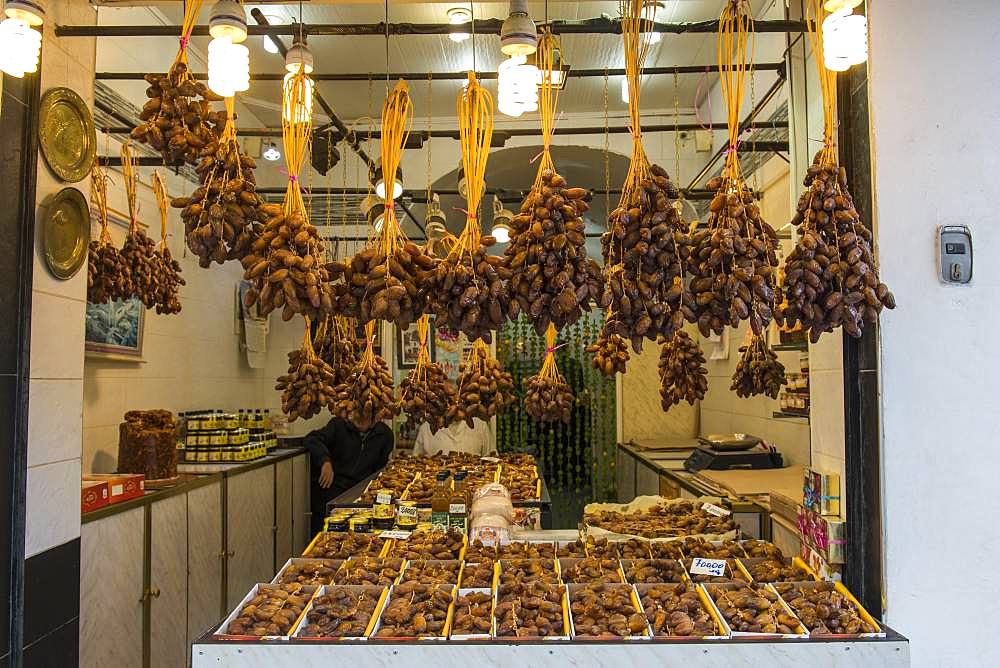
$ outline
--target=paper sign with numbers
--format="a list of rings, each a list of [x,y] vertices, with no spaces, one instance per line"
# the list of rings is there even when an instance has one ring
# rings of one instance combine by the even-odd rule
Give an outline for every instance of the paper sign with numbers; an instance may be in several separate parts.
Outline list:
[[[702,507],[705,511],[715,516],[719,517],[729,515],[731,514],[729,510],[719,506],[709,503],[704,503]]]
[[[384,540],[388,539],[405,540],[409,538],[411,534],[411,531],[394,530],[389,531],[384,531],[379,534],[379,538]]]
[[[694,558],[690,568],[691,575],[703,575],[721,577],[725,575],[726,561],[723,559],[716,559]]]

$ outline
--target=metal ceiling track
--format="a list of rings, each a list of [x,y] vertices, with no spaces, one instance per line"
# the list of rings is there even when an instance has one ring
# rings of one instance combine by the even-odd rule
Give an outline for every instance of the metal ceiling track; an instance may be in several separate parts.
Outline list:
[[[398,72],[386,74],[375,72],[359,73],[312,73],[309,77],[315,81],[361,81],[389,79],[393,80],[402,79],[410,81],[446,81],[463,80],[467,78],[468,72]],[[683,74],[698,74],[713,73],[717,71],[717,65],[693,65],[689,66],[657,67],[642,68],[643,76]],[[566,73],[567,78],[619,77],[625,75],[625,69],[576,69],[570,68]],[[147,74],[139,72],[99,72],[95,74],[95,80],[142,80]],[[284,73],[251,73],[250,81],[282,81]],[[785,66],[784,62],[754,64],[754,71],[781,71]],[[495,71],[476,72],[479,79],[496,79],[498,75]],[[196,73],[192,75],[197,79],[207,80],[207,73]]]
[[[447,35],[453,32],[474,32],[481,35],[500,35],[503,19],[482,19],[463,24],[435,23],[308,24],[303,31],[310,36],[364,36]],[[167,25],[57,25],[54,33],[59,37],[177,37],[179,27]],[[621,35],[621,21],[607,16],[582,20],[557,20],[549,24],[554,34],[566,35],[570,34],[591,35],[602,34]],[[643,31],[682,35],[718,33],[719,20],[696,22],[666,23],[650,23]],[[754,21],[754,33],[803,33],[806,29],[805,22],[784,20]],[[301,33],[298,24],[265,25],[248,26],[248,35],[294,36]],[[193,36],[208,36],[209,25],[196,25],[193,30]]]

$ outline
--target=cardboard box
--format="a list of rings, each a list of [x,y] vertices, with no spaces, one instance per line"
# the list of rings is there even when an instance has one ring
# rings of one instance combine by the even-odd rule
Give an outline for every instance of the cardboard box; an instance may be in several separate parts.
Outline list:
[[[455,605],[457,614],[457,604],[458,598],[471,593],[491,594],[490,611],[489,617],[491,628],[490,632],[471,634],[458,634],[454,633],[454,628],[450,629],[450,639],[459,641],[476,640],[487,640],[492,638],[495,630],[495,620],[493,614],[493,607],[495,604],[495,596],[492,596],[493,590],[490,588],[463,588],[457,590],[455,597],[456,601]],[[452,628],[454,624],[454,614],[452,620]]]
[[[783,610],[785,614],[797,621],[798,625],[791,634],[775,633],[759,633],[735,631],[730,627],[710,591],[712,589],[737,590],[748,585],[740,584],[698,584],[705,592],[714,609],[716,618],[723,624],[727,636],[735,638],[757,638],[761,639],[778,638],[794,639],[799,638],[808,638],[808,631],[785,601],[779,597],[771,585],[749,585],[751,588],[764,587],[773,592],[778,598],[778,604]]]
[[[708,613],[713,620],[716,631],[715,635],[705,636],[672,636],[666,633],[655,634],[650,623],[650,631],[654,640],[682,641],[695,642],[706,640],[716,640],[728,638],[726,627],[719,616],[714,605],[709,599],[703,587],[689,583],[689,589],[695,590],[702,604],[703,609]],[[633,586],[640,600],[650,588],[663,586],[658,584],[638,584]],[[649,613],[646,620],[649,620]]]
[[[259,583],[254,585],[246,596],[230,613],[214,633],[213,638],[220,640],[226,640],[249,641],[254,642],[268,640],[287,640],[298,628],[305,616],[306,611],[309,607],[312,599],[320,588],[316,586],[305,586],[301,589],[310,599],[300,615],[292,624],[286,635],[276,636],[253,636],[232,634],[228,633],[229,626],[239,615],[245,606],[261,592],[276,587],[269,583]]]
[[[574,594],[586,588],[587,583],[566,584],[570,603],[570,634],[572,639],[593,640],[607,640],[602,637],[589,635],[577,632],[575,620],[572,611],[572,602]],[[628,584],[605,584],[606,590],[614,590],[626,592],[635,610],[642,611],[643,609],[635,588]],[[634,635],[623,636],[618,640],[625,641],[650,640],[652,633],[648,621],[642,633]]]
[[[846,523],[843,518],[821,515],[803,508],[799,512],[797,519],[797,524],[802,543],[817,551],[829,564],[843,564],[846,560]]]
[[[86,513],[108,505],[110,502],[110,497],[108,485],[107,481],[94,481],[82,480],[81,487],[81,512]]]
[[[841,508],[840,499],[841,490],[839,474],[826,472],[818,469],[806,468],[804,476],[803,491],[803,507],[813,512],[830,516],[839,516]]]
[[[108,493],[109,503],[112,504],[144,496],[144,475],[140,474],[84,474],[83,480],[89,482],[105,482],[108,487]]]
[[[296,626],[295,630],[289,637],[294,640],[311,641],[365,641],[373,632],[387,599],[389,591],[388,587],[371,586],[325,585],[319,589],[309,602]],[[353,637],[344,636],[326,637],[315,637],[307,635],[302,632],[309,623],[309,614],[318,599],[335,590],[346,590],[355,593],[362,593],[372,596],[377,602],[363,636]]]

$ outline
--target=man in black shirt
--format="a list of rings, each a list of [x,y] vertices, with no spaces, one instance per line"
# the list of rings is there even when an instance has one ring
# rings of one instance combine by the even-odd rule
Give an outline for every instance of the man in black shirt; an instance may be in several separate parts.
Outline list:
[[[309,433],[304,439],[303,444],[310,452],[313,472],[311,497],[312,527],[313,534],[322,530],[328,502],[385,466],[394,447],[394,439],[392,431],[384,422],[377,422],[369,431],[360,432],[348,421],[333,417],[325,427]]]

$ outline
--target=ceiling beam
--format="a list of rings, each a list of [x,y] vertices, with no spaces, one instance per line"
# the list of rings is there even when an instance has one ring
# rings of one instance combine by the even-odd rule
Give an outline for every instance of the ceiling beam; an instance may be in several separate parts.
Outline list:
[[[447,35],[453,32],[473,32],[480,35],[500,35],[503,19],[478,19],[470,24],[426,23],[309,24],[300,29],[299,24],[261,25],[248,25],[248,35],[295,36],[302,30],[309,36],[377,36],[383,38],[387,35]],[[54,30],[57,37],[179,37],[180,26],[167,25],[57,25]],[[553,34],[621,34],[621,22],[608,16],[582,20],[554,21],[550,24]],[[714,34],[718,32],[719,20],[676,23],[651,23],[646,31],[675,34]],[[754,33],[803,33],[806,29],[806,23],[799,21],[777,20],[754,21]],[[208,36],[209,26],[204,24],[194,26],[192,34],[196,36]]]
[[[314,72],[309,76],[315,81],[356,81],[381,80],[385,78],[392,80],[402,79],[410,81],[442,81],[465,80],[469,74],[464,71],[458,72],[411,72],[407,73],[401,72],[385,74],[377,72],[329,73]],[[696,74],[713,73],[717,71],[717,64],[666,67],[647,67],[642,70],[643,76],[682,74]],[[612,77],[625,76],[625,70],[620,68],[612,69],[570,69],[566,71],[567,78]],[[98,80],[143,80],[147,73],[139,72],[97,72],[94,78]],[[284,73],[251,73],[250,80],[259,81],[282,81]],[[753,69],[757,71],[776,71],[785,68],[784,62],[754,64]],[[478,79],[496,79],[498,73],[491,71],[477,73]],[[206,80],[208,75],[204,73],[193,73],[195,79]]]

